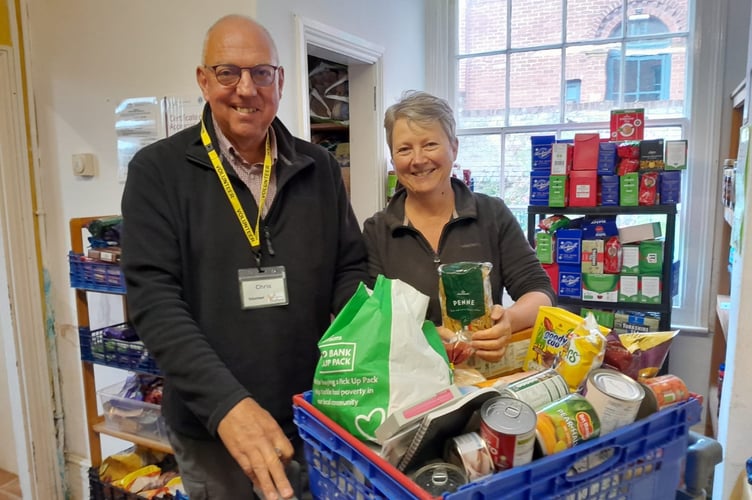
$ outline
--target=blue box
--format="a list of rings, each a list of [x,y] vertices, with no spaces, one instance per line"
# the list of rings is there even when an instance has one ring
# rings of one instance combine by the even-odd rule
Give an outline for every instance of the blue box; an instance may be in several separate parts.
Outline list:
[[[682,170],[678,170],[674,171],[660,171],[659,190],[659,196],[660,204],[664,205],[669,204],[676,204],[680,202],[681,182]]]
[[[551,168],[552,144],[556,142],[555,136],[552,135],[548,136],[531,136],[531,149],[532,157],[531,166],[533,170],[545,171],[550,175]]]
[[[599,145],[597,172],[600,175],[614,175],[616,172],[618,163],[617,148],[617,144],[613,142],[601,142]]]
[[[544,171],[532,171],[530,174],[530,188],[529,205],[537,205],[548,206],[549,200],[549,180],[550,176],[548,171]]]
[[[699,399],[690,398],[597,438],[583,442],[574,447],[486,477],[464,485],[454,492],[442,495],[443,500],[515,500],[565,498],[591,499],[615,497],[626,500],[661,499],[674,498],[682,480],[683,466],[688,449],[690,427],[701,420],[702,404]],[[425,499],[434,498],[382,458],[366,444],[356,439],[312,405],[310,391],[293,397],[294,420],[304,444],[313,498]],[[593,460],[598,464],[584,471]]]
[[[580,265],[563,265],[559,265],[558,295],[564,297],[570,297],[580,299],[582,291],[582,271]]]
[[[620,183],[618,175],[599,175],[599,205],[608,206],[619,206]]]
[[[556,231],[555,255],[556,263],[563,264],[579,265],[581,260],[581,253],[582,229],[560,229]]]

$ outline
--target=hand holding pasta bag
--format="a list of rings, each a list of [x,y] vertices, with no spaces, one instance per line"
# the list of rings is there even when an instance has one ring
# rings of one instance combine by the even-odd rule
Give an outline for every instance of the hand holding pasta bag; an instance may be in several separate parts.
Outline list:
[[[319,341],[320,358],[314,374],[312,397],[312,404],[358,439],[376,442],[375,431],[393,412],[413,402],[421,400],[450,386],[453,381],[448,359],[435,325],[425,319],[429,298],[407,283],[379,275],[372,291],[362,283]]]
[[[464,362],[475,353],[471,345],[473,332],[490,328],[493,324],[490,314],[493,305],[490,278],[492,263],[466,262],[457,262],[439,265],[439,296],[441,307],[443,326],[454,333],[454,337],[445,341],[445,346],[450,360],[455,366]]]

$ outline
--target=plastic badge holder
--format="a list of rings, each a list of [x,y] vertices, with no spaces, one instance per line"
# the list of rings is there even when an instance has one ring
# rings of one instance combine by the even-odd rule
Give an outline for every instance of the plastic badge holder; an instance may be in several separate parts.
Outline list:
[[[679,485],[683,460],[687,453],[689,428],[700,420],[702,405],[699,399],[692,398],[594,440],[588,441],[568,450],[487,477],[463,486],[458,491],[442,496],[448,500],[555,499],[578,500],[607,498],[641,500],[645,499],[674,498]],[[315,498],[384,499],[405,498],[426,500],[434,498],[379,456],[370,448],[353,437],[311,405],[309,392],[293,397],[294,420],[304,441],[311,490]]]

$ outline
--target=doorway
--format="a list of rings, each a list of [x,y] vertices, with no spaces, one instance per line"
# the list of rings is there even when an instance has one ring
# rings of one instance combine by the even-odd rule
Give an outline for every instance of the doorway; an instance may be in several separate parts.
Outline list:
[[[310,70],[308,63],[309,55],[347,67],[349,116],[348,128],[349,136],[349,164],[351,205],[360,224],[384,206],[386,176],[383,129],[382,125],[383,100],[382,67],[383,47],[313,20],[296,15],[296,23],[298,34],[297,60],[301,75],[308,75]],[[310,92],[307,78],[300,78],[299,99],[299,128],[307,139],[311,139],[311,113],[308,105]]]

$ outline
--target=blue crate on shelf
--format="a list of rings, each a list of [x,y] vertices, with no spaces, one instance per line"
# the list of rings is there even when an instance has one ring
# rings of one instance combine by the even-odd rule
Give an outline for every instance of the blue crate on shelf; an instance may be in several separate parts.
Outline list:
[[[123,323],[92,331],[87,327],[79,327],[79,335],[81,359],[85,361],[142,373],[159,374],[159,370],[154,360],[140,341],[129,341],[107,337],[104,332],[108,328],[119,328],[128,325]]]
[[[674,498],[681,479],[682,463],[687,454],[689,428],[700,420],[702,409],[700,400],[692,398],[593,440],[585,442],[571,449],[487,477],[465,485],[455,492],[443,495],[445,500],[513,500],[564,499],[568,500],[605,499],[645,499]],[[420,499],[428,500],[434,498],[380,457],[370,448],[349,434],[310,404],[311,392],[293,397],[294,419],[305,445],[311,490],[315,498]]]
[[[78,289],[107,293],[123,294],[126,292],[125,281],[119,265],[91,259],[81,254],[69,251],[70,279],[71,287]]]

